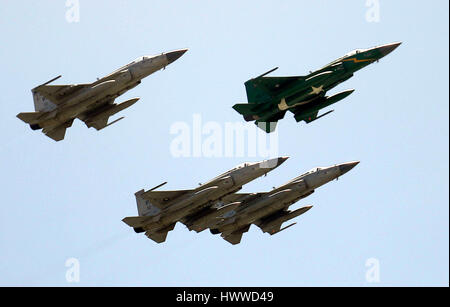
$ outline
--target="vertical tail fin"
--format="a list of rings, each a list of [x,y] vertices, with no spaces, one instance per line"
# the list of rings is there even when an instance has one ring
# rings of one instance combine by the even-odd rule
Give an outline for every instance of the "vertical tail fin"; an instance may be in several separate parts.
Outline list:
[[[144,189],[141,190],[135,193],[136,200],[137,204],[138,214],[140,216],[152,216],[158,214],[161,210],[155,206],[151,204],[149,200],[145,200],[141,195],[144,194]]]
[[[33,99],[34,101],[35,111],[40,112],[48,112],[53,110],[56,108],[56,104],[49,99],[49,98],[44,95],[40,94],[40,89],[45,88],[50,83],[60,78],[62,76],[60,75],[56,77],[32,89]]]

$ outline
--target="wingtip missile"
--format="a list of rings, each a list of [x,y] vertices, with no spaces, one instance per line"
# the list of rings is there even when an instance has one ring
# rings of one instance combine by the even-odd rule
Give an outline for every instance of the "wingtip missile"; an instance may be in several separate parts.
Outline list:
[[[280,230],[273,232],[271,232],[271,235],[277,234],[278,233],[291,227],[297,224],[296,222],[295,222],[291,224],[280,229]]]
[[[39,85],[32,89],[32,91],[33,91],[38,88],[49,84],[62,77],[62,75],[60,75],[56,77],[40,85]]]
[[[315,119],[313,120],[316,120],[325,116],[335,111],[336,110],[331,110],[319,116]]]
[[[110,123],[109,123],[103,128],[98,130],[101,130],[112,125],[113,124],[114,124],[123,119],[125,118],[123,117],[121,117],[115,120]]]
[[[257,79],[265,76],[273,72],[279,68],[280,67],[276,67],[262,74],[255,78],[253,79]]]
[[[331,110],[321,115],[314,118],[315,117],[310,114],[307,114],[306,116],[302,114],[297,115],[294,117],[297,122],[304,121],[308,124],[317,120],[335,111],[333,110]]]
[[[166,182],[164,182],[154,187],[147,192],[155,190],[168,183]]]

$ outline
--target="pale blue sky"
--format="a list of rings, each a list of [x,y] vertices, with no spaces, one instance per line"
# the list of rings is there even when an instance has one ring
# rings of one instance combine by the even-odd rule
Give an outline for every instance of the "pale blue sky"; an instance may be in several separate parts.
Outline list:
[[[72,256],[80,260],[81,285],[210,286],[309,286],[348,285],[365,286],[366,258],[377,258],[380,263],[380,285],[449,285],[448,139],[449,135],[448,46],[448,1],[380,1],[380,23],[367,23],[365,0],[337,1],[174,1],[80,1],[80,22],[67,23],[65,1],[2,1],[0,5],[2,76],[2,95],[0,107],[2,139],[0,154],[2,162],[0,220],[0,285],[67,285],[65,261]],[[364,69],[334,91],[355,88],[356,92],[333,107],[337,111],[309,125],[299,124],[289,115],[279,125],[279,154],[291,157],[281,168],[245,187],[244,192],[268,190],[315,166],[324,166],[351,160],[361,160],[361,164],[340,179],[321,188],[295,206],[313,204],[314,208],[297,219],[297,225],[271,238],[253,226],[237,247],[208,232],[197,234],[178,224],[165,243],[159,245],[134,232],[120,221],[123,217],[137,214],[133,192],[167,181],[166,189],[189,189],[246,160],[255,161],[260,158],[173,158],[169,150],[172,139],[168,129],[174,122],[184,121],[191,125],[193,113],[201,114],[204,121],[235,122],[242,119],[230,106],[246,100],[244,81],[276,66],[281,68],[273,75],[301,75],[318,68],[353,49],[370,47],[397,41],[404,42],[399,48],[381,61]],[[68,130],[64,141],[57,143],[30,128],[14,116],[18,113],[33,110],[31,88],[62,73],[59,83],[80,83],[91,82],[142,55],[158,53],[179,48],[189,48],[189,52],[165,70],[156,73],[121,98],[141,97],[140,101],[123,112],[124,120],[100,132],[87,128],[79,120]]]

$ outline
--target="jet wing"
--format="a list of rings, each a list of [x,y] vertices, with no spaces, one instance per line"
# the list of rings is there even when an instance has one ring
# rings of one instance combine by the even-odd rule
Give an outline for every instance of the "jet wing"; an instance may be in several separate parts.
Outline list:
[[[47,112],[52,110],[56,108],[67,96],[72,94],[80,90],[90,86],[90,84],[77,84],[73,85],[42,85],[32,89],[33,98],[36,111],[42,111]]]
[[[78,118],[84,122],[88,128],[94,127],[96,130],[100,130],[113,124],[124,118],[125,117],[121,117],[109,123],[108,122],[109,118],[117,113],[134,104],[140,98],[134,98],[118,104],[114,104],[114,99],[110,99],[103,101],[98,102],[97,108],[86,113],[79,115]]]
[[[260,228],[263,232],[267,232],[271,235],[277,233],[281,231],[281,227],[285,220],[282,220],[278,218],[282,216],[283,216],[287,210],[283,209],[269,215],[265,217],[261,220],[255,221],[254,224]],[[276,219],[280,220],[274,223],[270,223],[268,227],[267,225],[268,225],[266,221],[274,220],[278,220]]]
[[[105,118],[100,118],[93,122],[89,123],[88,128],[93,127],[97,130],[100,130],[108,126],[108,121],[109,117],[103,117]]]
[[[296,223],[292,223],[285,227],[281,228],[282,224],[283,223],[278,223],[273,225],[269,228],[264,228],[260,227],[263,232],[266,232],[270,234],[271,235],[273,235],[282,231],[286,229],[295,225],[296,225]]]
[[[123,119],[125,117],[121,117],[112,121],[113,122],[108,123],[109,117],[109,116],[105,117],[102,117],[96,118],[93,122],[90,118],[82,120],[86,125],[89,128],[93,127],[98,131],[103,129]]]
[[[261,77],[249,80],[245,84],[247,94],[248,102],[251,103],[263,103],[271,99],[274,94],[280,91],[299,80],[303,80],[306,78],[302,76],[291,76],[289,77]]]
[[[266,232],[272,235],[282,231],[296,224],[297,223],[293,223],[285,227],[281,228],[283,223],[296,217],[303,214],[308,211],[313,207],[309,205],[295,210],[294,211],[284,210],[284,209],[274,213],[259,220],[254,223],[256,225],[264,232]]]
[[[146,200],[147,200],[153,205],[154,205],[160,209],[163,209],[170,205],[173,200],[183,195],[193,192],[193,190],[176,190],[174,191],[149,191],[144,193],[139,196]]]
[[[224,196],[221,201],[222,203],[227,204],[237,202],[247,202],[254,199],[266,194],[266,192],[261,192],[263,193],[235,193]]]
[[[318,112],[320,111],[311,112],[313,113],[306,114],[298,110],[294,109],[290,110],[293,112],[295,116],[294,116],[296,121],[299,122],[302,120],[303,120],[307,123],[309,123],[317,119],[318,117]]]
[[[50,100],[55,103],[57,103],[69,95],[75,92],[85,88],[91,86],[90,84],[74,84],[70,85],[45,85],[37,87],[32,90],[33,94],[39,94]]]

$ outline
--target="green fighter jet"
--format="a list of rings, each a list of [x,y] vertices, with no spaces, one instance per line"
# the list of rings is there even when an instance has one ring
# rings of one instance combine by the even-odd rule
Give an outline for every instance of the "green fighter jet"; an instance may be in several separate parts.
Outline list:
[[[352,93],[353,89],[344,91],[331,96],[326,96],[326,92],[352,77],[355,72],[387,55],[397,48],[401,43],[393,43],[368,49],[359,49],[351,52],[320,69],[305,76],[273,77],[266,77],[266,75],[276,70],[278,67],[271,70],[255,78],[245,82],[248,103],[236,104],[232,107],[242,115],[246,121],[254,121],[257,126],[268,133],[275,131],[278,120],[283,119],[288,110],[292,112],[297,122],[303,121],[309,123],[335,111],[331,110],[319,116],[318,111],[327,107],[345,98]]]

